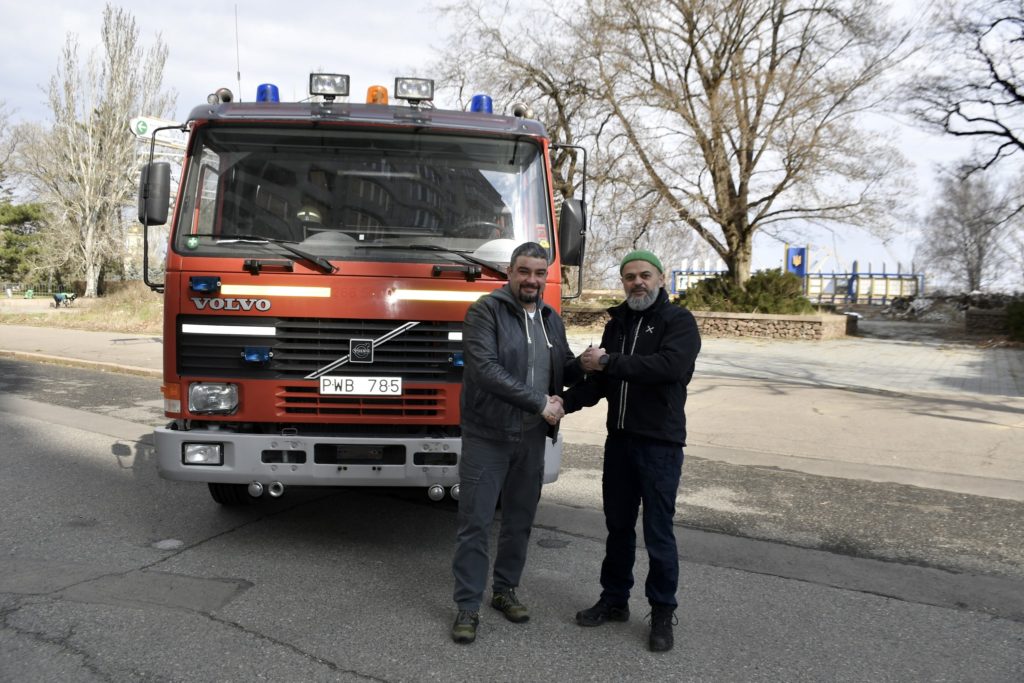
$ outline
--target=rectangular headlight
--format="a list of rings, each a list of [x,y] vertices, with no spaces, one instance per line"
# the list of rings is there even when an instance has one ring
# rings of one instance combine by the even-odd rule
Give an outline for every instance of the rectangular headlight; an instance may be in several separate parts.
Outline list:
[[[400,77],[395,79],[395,97],[401,99],[413,101],[428,101],[433,99],[434,89],[434,81],[429,79],[411,78],[404,78]]]
[[[310,95],[316,96],[335,97],[343,97],[349,95],[349,76],[340,74],[318,73],[310,73],[309,89]]]
[[[188,465],[218,466],[223,464],[223,446],[219,443],[183,443],[182,460],[183,464]]]
[[[188,406],[190,412],[198,414],[225,414],[234,412],[238,405],[238,385],[227,383],[194,383],[189,386]]]

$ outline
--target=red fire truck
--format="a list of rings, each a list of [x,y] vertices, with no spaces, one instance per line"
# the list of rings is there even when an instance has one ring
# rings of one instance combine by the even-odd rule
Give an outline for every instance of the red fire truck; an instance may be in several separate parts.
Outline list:
[[[280,103],[275,86],[261,85],[255,102],[238,102],[221,88],[180,127],[189,134],[169,230],[164,281],[146,280],[164,296],[164,405],[169,424],[155,433],[159,473],[167,479],[207,483],[214,501],[226,505],[242,504],[262,495],[281,496],[286,486],[424,486],[432,499],[458,495],[460,391],[463,371],[462,322],[468,304],[503,283],[511,251],[520,243],[534,240],[549,249],[550,265],[545,300],[558,307],[562,290],[560,266],[581,263],[585,226],[583,200],[564,200],[557,224],[546,130],[519,105],[511,116],[493,115],[489,97],[476,96],[468,112],[434,109],[432,80],[396,78],[391,105],[385,88],[371,87],[365,104],[348,102],[348,75],[311,74],[309,102]],[[148,257],[149,227],[167,223],[172,175],[170,163],[153,161],[152,149],[140,181],[139,218],[145,227]],[[558,477],[562,443],[548,441],[545,482]]]

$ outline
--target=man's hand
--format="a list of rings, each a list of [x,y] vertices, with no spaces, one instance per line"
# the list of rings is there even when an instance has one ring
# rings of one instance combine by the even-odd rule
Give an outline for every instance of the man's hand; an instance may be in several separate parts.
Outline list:
[[[547,396],[547,402],[541,414],[544,419],[551,425],[557,424],[561,418],[565,416],[562,397],[555,395]]]
[[[588,347],[580,357],[581,366],[587,374],[601,371],[605,368],[599,363],[599,359],[607,353],[603,348]]]

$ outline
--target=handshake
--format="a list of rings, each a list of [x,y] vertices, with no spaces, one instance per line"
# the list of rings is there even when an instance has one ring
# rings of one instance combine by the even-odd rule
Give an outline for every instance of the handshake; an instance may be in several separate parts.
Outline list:
[[[551,425],[556,425],[565,414],[562,396],[553,395],[547,397],[547,402],[540,415]]]

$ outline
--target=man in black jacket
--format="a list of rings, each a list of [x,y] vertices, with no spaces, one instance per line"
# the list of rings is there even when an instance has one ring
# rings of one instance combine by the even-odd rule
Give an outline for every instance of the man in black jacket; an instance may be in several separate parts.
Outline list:
[[[632,587],[636,545],[635,525],[641,501],[643,506],[643,530],[650,563],[644,591],[652,609],[649,647],[653,652],[672,649],[679,567],[673,520],[686,436],[685,400],[701,343],[695,319],[687,309],[671,304],[663,287],[663,269],[660,260],[651,252],[639,250],[625,255],[619,269],[627,301],[608,310],[612,318],[606,325],[599,348],[588,348],[580,358],[588,379],[564,393],[564,411],[573,412],[607,398],[608,408],[602,491],[608,537],[600,578],[602,593],[597,604],[576,614],[580,626],[597,626],[607,621],[625,621],[629,618],[628,599]]]
[[[549,265],[547,251],[538,243],[521,244],[511,255],[508,284],[473,303],[465,316],[463,334],[465,364],[461,403],[462,452],[459,461],[460,490],[456,547],[453,561],[454,597],[458,612],[450,634],[456,643],[474,642],[489,568],[488,536],[499,495],[502,503],[501,526],[493,572],[491,605],[515,624],[529,620],[529,612],[515,594],[524,567],[529,537],[542,486],[546,437],[556,438],[558,421],[564,414],[560,394],[564,386],[582,378],[582,367],[569,349],[563,324],[557,313],[541,299]]]

